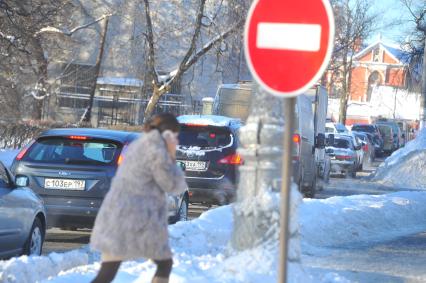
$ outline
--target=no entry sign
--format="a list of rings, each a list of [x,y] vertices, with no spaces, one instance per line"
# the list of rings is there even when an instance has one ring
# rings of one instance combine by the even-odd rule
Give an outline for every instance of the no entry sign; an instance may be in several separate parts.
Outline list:
[[[245,29],[245,52],[249,68],[255,80],[265,89],[275,95],[286,97],[295,96],[304,92],[319,80],[326,68],[331,57],[334,38],[334,19],[330,3],[326,0],[305,0],[301,1],[287,0],[256,0],[249,11]]]

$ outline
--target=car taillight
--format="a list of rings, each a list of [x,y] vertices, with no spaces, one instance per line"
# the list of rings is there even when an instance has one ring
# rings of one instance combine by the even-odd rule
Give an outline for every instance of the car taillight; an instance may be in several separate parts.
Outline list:
[[[229,155],[219,160],[218,163],[221,164],[237,165],[241,165],[243,164],[243,160],[241,156],[242,155],[236,154],[231,154],[233,155]]]
[[[344,155],[336,155],[336,157],[335,155],[336,159],[341,160],[352,160],[353,158],[352,156]]]
[[[117,159],[117,166],[121,165],[124,159],[124,153],[126,152],[128,145],[129,144],[124,144],[120,154]]]
[[[86,140],[89,138],[86,136],[76,136],[72,135],[74,136],[70,136],[67,138],[74,140]]]
[[[293,144],[294,142],[293,149],[293,160],[297,161],[300,160],[300,146],[301,138],[299,134],[294,134],[292,138]]]
[[[16,157],[16,160],[22,160],[22,159],[28,151],[30,147],[34,144],[35,140],[33,140],[21,150]]]

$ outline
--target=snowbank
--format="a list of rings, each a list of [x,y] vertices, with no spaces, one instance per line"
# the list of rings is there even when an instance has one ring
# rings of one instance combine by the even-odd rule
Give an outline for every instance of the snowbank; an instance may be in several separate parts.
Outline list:
[[[50,276],[54,276],[58,274],[63,270],[67,270],[74,267],[88,264],[88,254],[80,250],[76,250],[60,254],[56,253],[52,253],[47,256],[23,256],[6,261],[0,261],[0,282],[7,283],[17,282],[22,283],[40,282],[40,281],[49,277]]]
[[[322,200],[312,199],[305,199],[305,203],[300,207],[302,242],[302,252],[315,253],[318,248],[322,248],[345,247],[356,244],[365,244],[370,242],[385,241],[406,235],[418,233],[426,230],[426,192],[398,192],[386,195],[358,195],[346,197],[334,197]]]
[[[4,149],[0,149],[0,160],[5,166],[10,167],[14,159],[19,152],[19,150]]]
[[[406,146],[396,151],[389,157],[385,161],[377,170],[373,178],[373,180],[386,185],[395,186],[405,188],[422,189],[426,189],[426,170],[423,169],[426,168],[426,129],[423,129],[414,140],[407,143]]]
[[[374,196],[362,195],[346,197],[335,197],[323,200],[313,199],[305,199],[299,210],[302,243],[302,252],[311,256],[320,255],[329,248],[346,246],[378,241],[384,241],[426,230],[426,192],[400,192],[392,194]],[[169,227],[171,243],[174,254],[174,267],[170,282],[226,282],[243,282],[252,283],[275,282],[277,278],[278,254],[278,242],[270,242],[253,249],[242,252],[233,251],[228,245],[233,227],[232,206],[224,206],[204,213],[197,219],[191,221],[178,223]],[[1,282],[47,282],[51,283],[90,282],[99,268],[99,254],[82,249],[71,253],[64,253],[60,259],[58,254],[52,254],[47,257],[37,257],[33,258],[23,257],[2,262],[0,264]],[[289,266],[290,282],[349,282],[339,274],[311,268],[292,262]],[[114,283],[131,282],[150,282],[155,268],[151,262],[142,260],[123,263]],[[1,280],[7,277],[9,281]]]

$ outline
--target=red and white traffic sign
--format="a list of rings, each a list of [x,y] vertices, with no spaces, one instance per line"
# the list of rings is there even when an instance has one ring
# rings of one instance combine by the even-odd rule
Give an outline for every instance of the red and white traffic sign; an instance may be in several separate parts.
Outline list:
[[[254,78],[264,89],[275,95],[287,97],[299,95],[308,89],[318,81],[327,67],[332,54],[334,38],[334,19],[332,9],[328,0],[305,0],[301,1],[287,0],[256,0],[251,7],[248,16],[245,29],[245,53],[249,68]]]

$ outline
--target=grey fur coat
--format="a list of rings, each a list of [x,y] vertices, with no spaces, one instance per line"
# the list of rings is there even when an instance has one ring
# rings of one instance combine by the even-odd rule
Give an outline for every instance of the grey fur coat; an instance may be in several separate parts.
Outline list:
[[[125,154],[124,159],[112,181],[111,188],[107,194],[97,215],[91,237],[91,247],[109,256],[123,260],[127,260],[139,258],[147,258],[157,260],[164,260],[172,257],[168,241],[168,214],[166,193],[173,194],[179,194],[185,191],[187,187],[182,170],[176,164],[168,154],[165,141],[156,129],[144,134],[137,140],[132,143]]]

